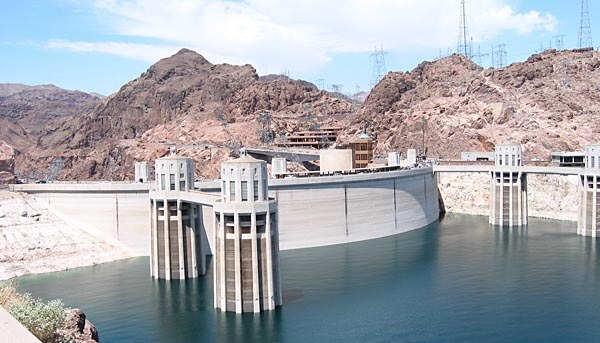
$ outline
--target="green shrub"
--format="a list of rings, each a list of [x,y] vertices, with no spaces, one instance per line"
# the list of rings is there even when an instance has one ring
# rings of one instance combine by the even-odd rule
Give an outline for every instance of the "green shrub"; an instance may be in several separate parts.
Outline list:
[[[38,299],[32,298],[30,294],[25,294],[17,301],[12,301],[9,305],[7,309],[11,314],[14,317],[39,339],[43,342],[48,342],[52,339],[55,332],[63,323],[66,317],[64,305],[61,300],[54,300],[46,303]]]

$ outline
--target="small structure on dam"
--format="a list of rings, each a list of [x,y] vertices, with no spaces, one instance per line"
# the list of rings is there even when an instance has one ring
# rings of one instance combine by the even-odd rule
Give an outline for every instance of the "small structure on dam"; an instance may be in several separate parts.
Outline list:
[[[495,155],[496,167],[491,170],[491,194],[489,222],[493,225],[513,227],[527,225],[527,219],[528,215],[527,206],[527,179],[526,174],[520,171],[518,167],[522,166],[522,149],[520,144],[501,144],[496,146]]]
[[[156,160],[155,169],[156,190],[150,198],[151,254],[151,276],[160,279],[180,279],[195,278],[206,273],[205,254],[202,250],[202,240],[200,210],[198,204],[181,200],[180,194],[194,189],[194,165],[192,159],[182,157],[177,155],[174,148],[169,156]]]
[[[580,210],[578,224],[578,234],[585,236],[598,237],[600,221],[600,177],[598,172],[600,169],[600,144],[596,145],[590,145],[586,147],[585,154],[585,163],[586,167],[584,172],[580,175],[581,185]]]
[[[274,309],[282,304],[279,268],[279,253],[277,207],[277,201],[268,197],[268,176],[265,162],[255,159],[242,152],[242,157],[223,163],[221,169],[221,198],[214,203],[215,224],[214,222],[215,262],[214,289],[215,307],[228,312],[257,312]]]
[[[134,169],[135,167],[134,176],[134,182],[144,183],[148,181],[150,177],[150,166],[148,162],[142,161],[144,162],[135,162]]]

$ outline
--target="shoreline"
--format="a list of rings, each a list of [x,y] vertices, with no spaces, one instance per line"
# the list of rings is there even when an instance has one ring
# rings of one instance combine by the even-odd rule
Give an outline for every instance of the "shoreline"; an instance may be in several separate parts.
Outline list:
[[[95,265],[130,258],[136,256],[125,247],[82,228],[67,220],[48,205],[31,195],[20,193],[13,193],[6,191],[0,191],[0,281],[31,274],[38,274],[69,270],[75,268]]]

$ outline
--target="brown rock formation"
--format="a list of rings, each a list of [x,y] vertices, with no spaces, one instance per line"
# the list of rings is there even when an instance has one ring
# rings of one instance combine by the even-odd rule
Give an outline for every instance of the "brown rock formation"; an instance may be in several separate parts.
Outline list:
[[[389,73],[373,90],[366,100],[362,112],[346,134],[354,134],[366,125],[370,133],[377,137],[377,151],[402,150],[423,145],[423,139],[430,157],[458,158],[461,151],[474,150],[491,150],[495,144],[511,141],[523,144],[526,159],[548,159],[551,151],[581,149],[587,144],[597,141],[600,130],[600,121],[596,120],[600,106],[600,62],[598,53],[593,51],[550,51],[532,56],[524,63],[515,63],[505,68],[484,70],[461,56],[456,55],[434,62],[425,62],[409,73]]]
[[[64,121],[91,111],[101,100],[97,97],[83,92],[64,90],[53,85],[27,86],[19,84],[0,84],[0,135],[18,150],[23,151],[36,144],[38,137],[60,129],[64,125]]]
[[[9,145],[5,141],[0,140],[0,184],[13,183],[15,179],[14,173],[15,161],[15,150]]]
[[[314,120],[324,123],[334,123],[336,115],[348,113],[353,109],[349,101],[333,97],[329,93],[320,91],[310,83],[283,78],[260,79],[251,65],[237,66],[225,64],[215,65],[210,63],[200,55],[184,48],[176,54],[159,61],[139,77],[122,87],[119,92],[107,98],[89,114],[70,121],[59,123],[39,139],[36,147],[25,152],[19,160],[19,171],[25,173],[33,169],[42,175],[58,156],[65,161],[63,170],[59,175],[59,179],[111,179],[122,180],[132,177],[133,165],[136,160],[150,160],[167,154],[170,145],[177,144],[181,152],[206,163],[198,164],[197,177],[211,177],[218,176],[218,164],[227,157],[228,147],[235,144],[259,145],[259,125],[256,115],[269,110],[273,117],[273,127],[276,132],[288,132],[305,125],[307,121]]]
[[[83,108],[79,114],[50,120],[37,136],[29,127],[37,121],[23,118],[0,127],[0,132],[14,146],[31,145],[16,157],[16,172],[26,176],[32,172],[42,179],[57,157],[65,161],[59,179],[110,179],[121,180],[131,178],[135,161],[153,159],[167,154],[170,146],[176,144],[180,152],[198,160],[196,176],[200,178],[218,177],[218,164],[227,157],[231,146],[260,145],[260,113],[271,112],[273,132],[277,135],[324,126],[340,126],[344,129],[337,142],[343,143],[366,127],[368,132],[377,139],[376,153],[422,147],[424,141],[430,157],[458,158],[462,150],[491,150],[497,142],[515,141],[524,145],[526,159],[547,159],[551,150],[576,150],[598,139],[600,121],[595,120],[600,106],[600,56],[595,51],[547,51],[501,69],[483,69],[457,54],[434,62],[424,62],[410,72],[391,72],[375,87],[362,104],[354,104],[345,97],[319,90],[310,83],[272,75],[259,78],[253,67],[211,63],[195,52],[184,49],[173,56],[160,60],[139,77],[123,86],[119,92],[102,100],[90,112]],[[0,88],[0,97],[16,95]]]
[[[55,332],[55,341],[67,341],[81,343],[95,343],[99,342],[99,335],[96,328],[86,317],[85,313],[79,309],[68,309],[70,310],[65,310],[67,317],[61,327]]]

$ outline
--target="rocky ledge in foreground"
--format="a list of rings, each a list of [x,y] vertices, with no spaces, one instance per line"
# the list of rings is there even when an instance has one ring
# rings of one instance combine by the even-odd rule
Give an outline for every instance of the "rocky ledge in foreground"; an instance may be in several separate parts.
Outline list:
[[[55,342],[66,342],[89,343],[95,343],[99,342],[99,336],[96,328],[86,317],[85,313],[79,309],[69,309],[64,311],[67,316],[62,326],[58,328],[55,334]]]

